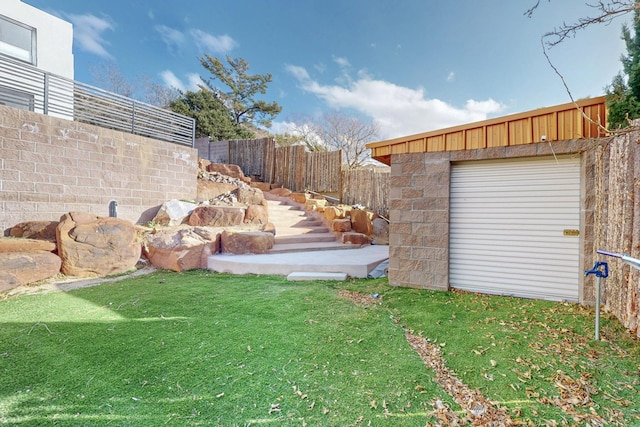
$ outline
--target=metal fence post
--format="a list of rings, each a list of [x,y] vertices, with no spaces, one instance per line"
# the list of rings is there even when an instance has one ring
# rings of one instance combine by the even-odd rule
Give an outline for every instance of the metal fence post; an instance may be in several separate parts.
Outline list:
[[[44,115],[48,115],[49,103],[49,73],[44,72],[44,86],[43,91],[44,89],[43,98],[43,113]]]

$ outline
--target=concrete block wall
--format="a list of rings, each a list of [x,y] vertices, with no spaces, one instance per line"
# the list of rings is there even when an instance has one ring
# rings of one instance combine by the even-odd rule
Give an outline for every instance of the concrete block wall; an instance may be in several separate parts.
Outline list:
[[[592,268],[594,251],[593,212],[595,208],[594,179],[594,164],[597,160],[595,152],[600,140],[583,139],[554,142],[552,146],[548,142],[505,147],[444,152],[397,154],[392,156],[391,164],[389,206],[390,212],[390,258],[388,278],[391,285],[417,288],[449,290],[449,228],[450,172],[452,164],[460,161],[481,160],[573,154],[581,157],[582,166],[581,249],[581,265],[586,269]],[[592,281],[583,281],[580,285],[580,301],[588,303],[593,298]]]
[[[110,201],[115,200],[118,204],[118,217],[137,223],[149,221],[163,202],[170,199],[195,199],[197,191],[197,150],[188,147],[13,108],[0,106],[0,230],[4,231],[18,223],[29,220],[56,220],[69,211],[82,211],[108,217]]]

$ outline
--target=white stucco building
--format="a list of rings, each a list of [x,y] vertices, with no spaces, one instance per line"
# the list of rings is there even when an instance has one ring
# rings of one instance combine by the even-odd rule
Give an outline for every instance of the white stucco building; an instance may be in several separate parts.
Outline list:
[[[71,23],[24,3],[20,0],[1,0],[0,5],[0,61],[3,65],[0,69],[0,103],[11,106],[37,111],[39,89],[34,88],[34,78],[29,71],[31,67],[69,79],[74,79],[73,36],[73,28]],[[22,65],[26,68],[18,71]]]

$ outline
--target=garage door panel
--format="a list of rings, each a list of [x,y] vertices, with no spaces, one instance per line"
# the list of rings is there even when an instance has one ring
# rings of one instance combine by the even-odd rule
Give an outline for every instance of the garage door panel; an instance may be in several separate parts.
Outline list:
[[[453,165],[451,176],[450,231],[450,283],[452,287],[471,291],[559,300],[577,300],[579,276],[579,237],[565,234],[565,230],[578,230],[580,218],[580,159],[564,158],[554,159],[548,158],[464,163]]]

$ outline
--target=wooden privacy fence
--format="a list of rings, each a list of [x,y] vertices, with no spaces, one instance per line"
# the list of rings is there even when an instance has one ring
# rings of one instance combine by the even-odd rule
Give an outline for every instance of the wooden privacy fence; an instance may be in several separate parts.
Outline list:
[[[386,169],[376,169],[363,168],[361,169],[346,169],[342,171],[342,190],[341,195],[342,203],[351,205],[356,204],[361,204],[382,216],[388,217],[388,204],[390,176],[390,172]]]
[[[209,142],[198,140],[196,145],[200,156],[214,162],[219,162],[226,157],[228,163],[240,166],[245,175],[259,177],[265,182],[279,184],[295,192],[302,192],[308,190],[320,193],[336,193],[345,204],[361,204],[383,216],[388,216],[389,170],[363,168],[350,170],[342,168],[342,151],[314,152],[307,152],[304,146],[298,145],[279,147],[272,137],[252,140],[237,140]]]
[[[640,186],[640,133],[637,131],[615,137],[605,146],[597,147],[595,155],[595,192],[594,227],[594,248],[627,254],[640,259]],[[605,309],[613,313],[625,327],[640,336],[640,270],[635,269],[615,258],[607,258],[610,274],[603,282]],[[593,259],[599,258],[594,252]]]

